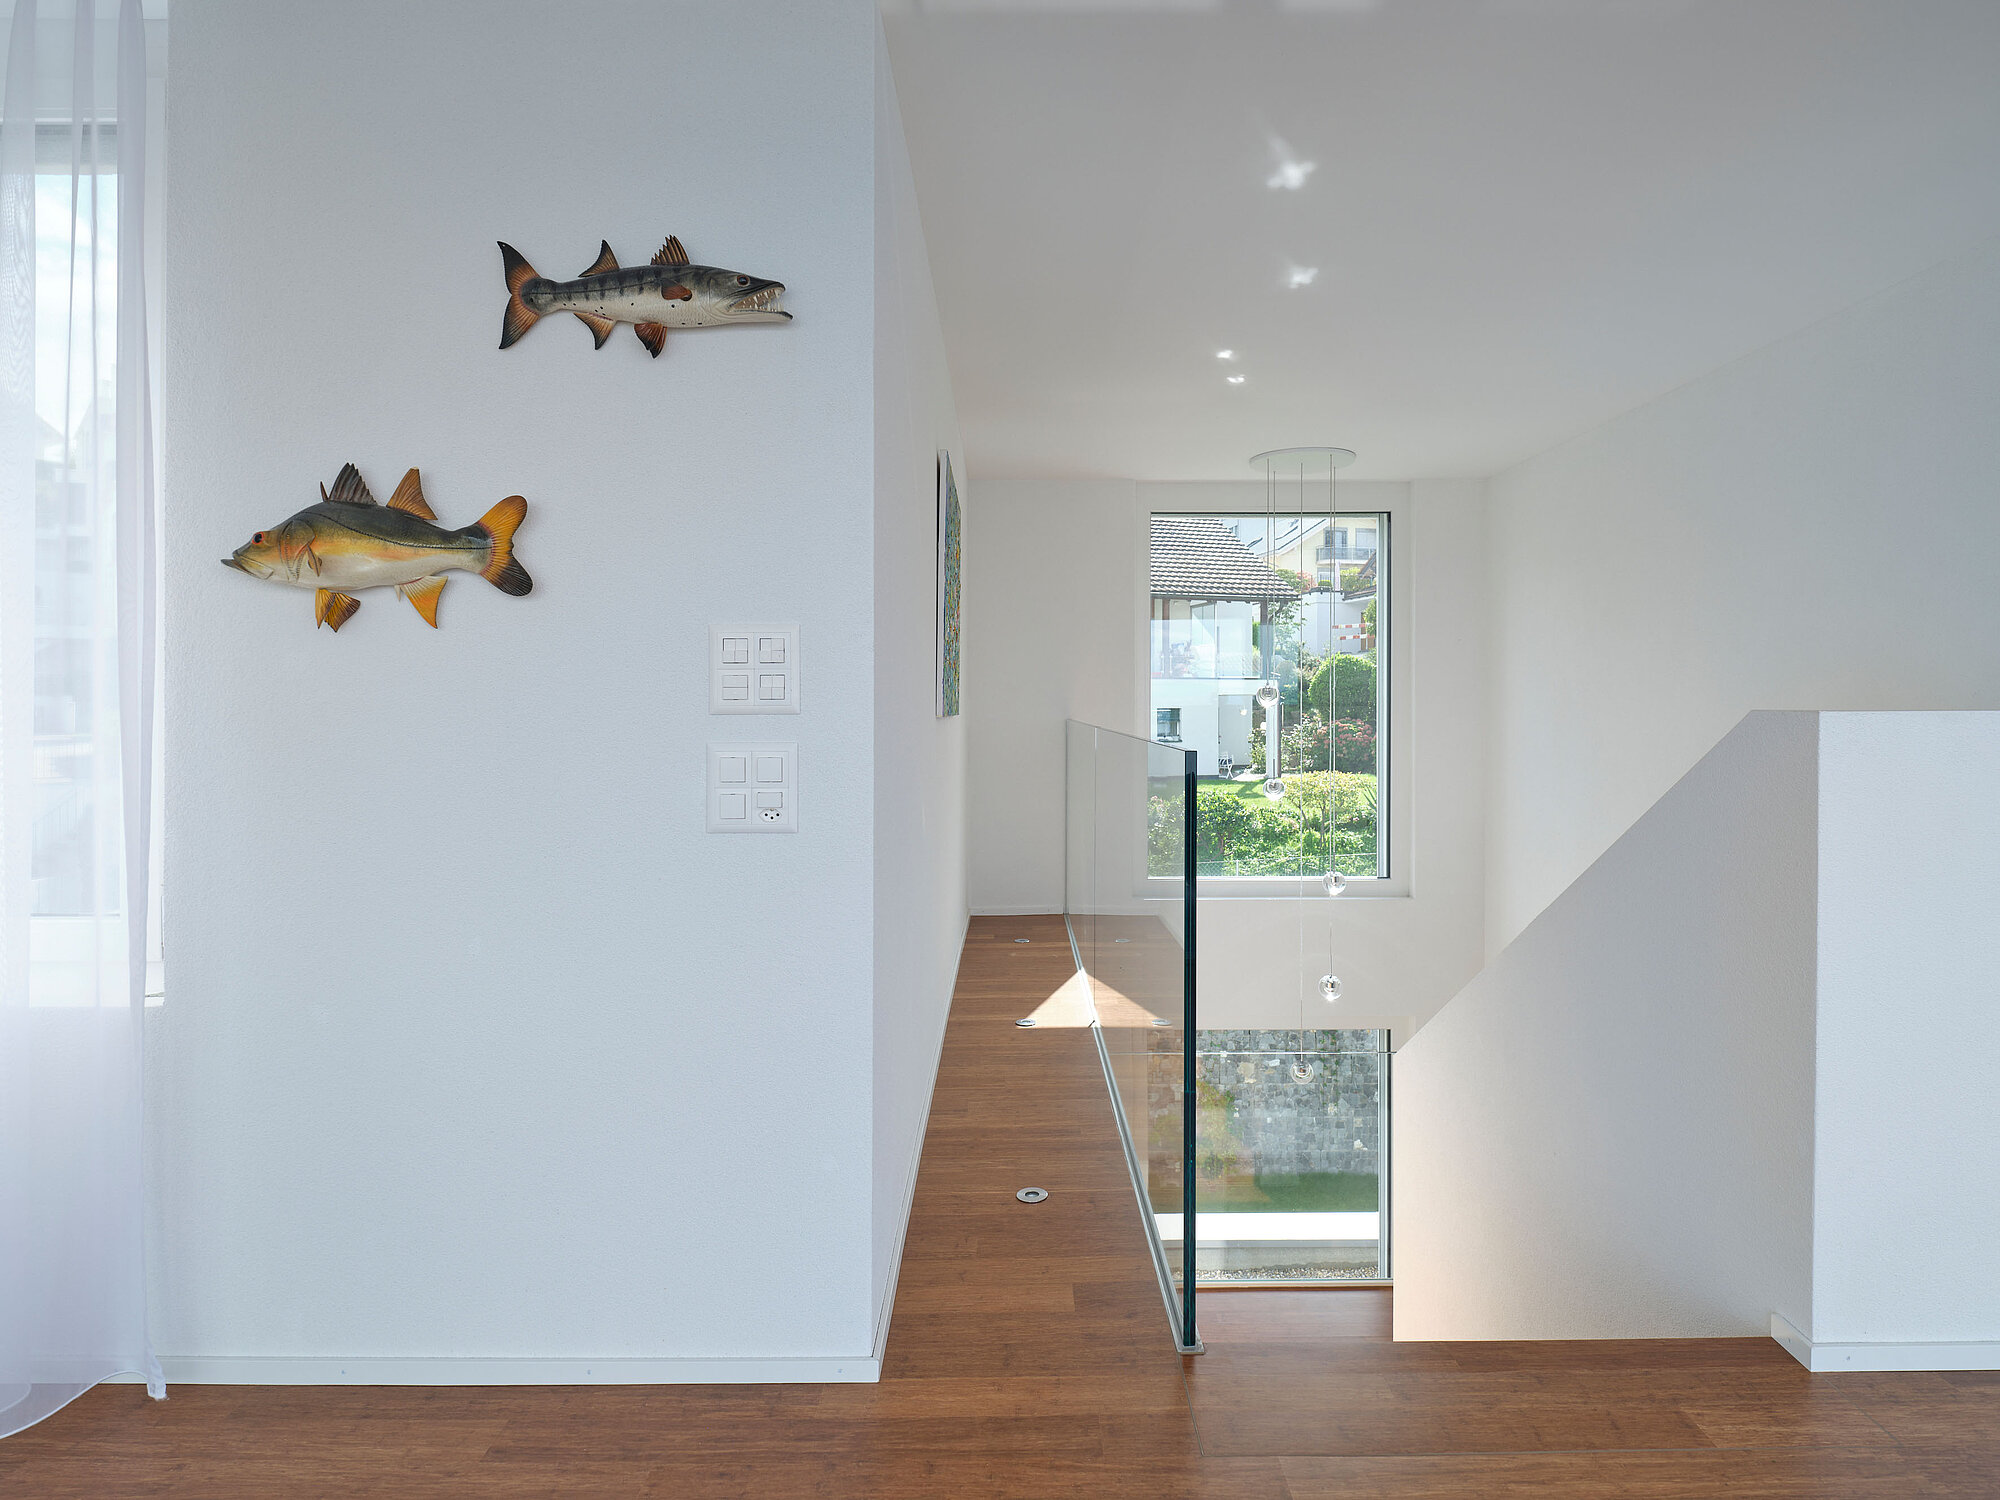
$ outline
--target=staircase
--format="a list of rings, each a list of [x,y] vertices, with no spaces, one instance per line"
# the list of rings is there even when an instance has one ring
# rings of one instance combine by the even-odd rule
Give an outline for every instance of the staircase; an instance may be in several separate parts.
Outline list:
[[[1397,1335],[1399,1339],[1599,1339],[1771,1334],[1811,1369],[1984,1369],[2000,1367],[2000,879],[2000,712],[1752,712],[1397,1054]]]

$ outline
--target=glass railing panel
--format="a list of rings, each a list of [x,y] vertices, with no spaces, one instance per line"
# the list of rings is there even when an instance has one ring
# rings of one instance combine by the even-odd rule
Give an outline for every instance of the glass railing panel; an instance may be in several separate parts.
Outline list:
[[[1186,1106],[1195,1061],[1184,1046],[1193,1012],[1194,889],[1190,829],[1194,788],[1194,757],[1184,750],[1074,723],[1069,728],[1069,922],[1096,1015],[1096,1035],[1145,1224],[1180,1346],[1195,1347],[1193,1257],[1186,1252],[1186,1228],[1195,1212],[1189,1168],[1194,1122]]]
[[[1204,1030],[1197,1033],[1198,1144],[1195,1161],[1199,1211],[1196,1274],[1201,1283],[1351,1283],[1389,1280],[1388,1208],[1389,1037],[1377,1030],[1242,1031]]]
[[[1065,843],[1065,911],[1080,970],[1087,974],[1092,971],[1095,950],[1096,774],[1098,732],[1094,726],[1068,720],[1065,726]]]

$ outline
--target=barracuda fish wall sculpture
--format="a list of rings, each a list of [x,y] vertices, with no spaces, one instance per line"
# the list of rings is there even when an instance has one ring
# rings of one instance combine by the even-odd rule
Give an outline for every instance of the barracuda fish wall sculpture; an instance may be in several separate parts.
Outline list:
[[[323,485],[321,502],[297,513],[274,530],[260,531],[222,563],[254,577],[316,592],[316,621],[337,631],[361,607],[348,591],[393,585],[434,629],[448,571],[475,572],[505,593],[516,596],[529,594],[533,581],[513,555],[513,537],[528,508],[524,498],[512,495],[498,503],[478,522],[460,529],[443,528],[422,495],[418,469],[409,469],[386,507],[377,503],[353,464],[342,467],[330,494]]]
[[[638,337],[654,358],[660,356],[668,329],[751,323],[783,323],[792,319],[780,306],[784,284],[716,267],[693,265],[677,237],[669,237],[647,266],[620,268],[608,242],[601,242],[600,256],[577,280],[559,282],[540,276],[522,255],[504,242],[499,243],[509,298],[499,348],[509,348],[543,316],[568,311],[589,327],[600,350],[620,322],[632,324]]]

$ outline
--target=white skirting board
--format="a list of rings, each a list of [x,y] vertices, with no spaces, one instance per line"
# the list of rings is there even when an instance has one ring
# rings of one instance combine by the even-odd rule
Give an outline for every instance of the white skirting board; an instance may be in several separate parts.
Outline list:
[[[1006,917],[1044,915],[1063,915],[1063,907],[1040,904],[1020,906],[980,906],[971,908],[970,916],[977,917],[1000,916]]]
[[[1850,1343],[1828,1342],[1814,1343],[1783,1317],[1774,1313],[1771,1317],[1771,1336],[1808,1370],[1815,1372],[1862,1371],[1949,1371],[2000,1370],[2000,1341],[1872,1342]]]
[[[232,1356],[167,1356],[160,1359],[168,1384],[265,1385],[386,1385],[417,1386],[837,1383],[866,1383],[880,1380],[881,1360],[869,1354],[852,1358],[618,1358],[599,1360],[572,1358],[452,1358]],[[144,1383],[138,1375],[112,1377],[116,1383]]]

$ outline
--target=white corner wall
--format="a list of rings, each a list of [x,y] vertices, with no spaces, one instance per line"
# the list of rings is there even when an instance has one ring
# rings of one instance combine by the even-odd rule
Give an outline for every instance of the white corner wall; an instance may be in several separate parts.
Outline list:
[[[1394,1081],[1397,1339],[1665,1337],[1763,1334],[1773,1310],[1797,1320],[1810,1318],[1815,783],[1813,715],[1750,714],[1398,1053]]]
[[[2000,1009],[1994,1002],[2000,959],[2000,814],[2000,712],[1849,713],[1820,715],[1817,1096],[1812,1321],[1794,1325],[1817,1345],[1815,1368],[2000,1368],[2000,1287],[1994,1275],[2000,1235],[2000,1132]]]
[[[880,123],[878,20],[870,0],[766,0],[736,5],[585,0],[555,15],[539,2],[176,0],[169,107],[165,303],[169,999],[151,1021],[155,1346],[185,1378],[586,1379],[867,1378],[884,1266],[955,937],[958,734],[928,718],[928,554],[921,454],[950,433],[932,327],[878,320],[877,292],[924,280],[900,180],[877,197],[898,128]],[[450,585],[437,633],[381,591],[338,636],[311,629],[311,597],[226,573],[215,560],[307,502],[350,459],[382,495],[414,464],[443,519],[463,525],[510,492],[530,500],[517,548],[536,589],[514,600],[469,577]],[[555,277],[577,274],[607,237],[625,263],[643,262],[670,232],[703,260],[787,281],[791,325],[675,333],[657,361],[624,329],[600,352],[573,319],[553,318],[501,353],[499,238]],[[706,627],[721,620],[797,620],[803,632],[803,714],[782,720],[712,720],[705,711]],[[800,744],[802,830],[795,837],[721,838],[703,832],[704,745],[751,734]],[[885,957],[881,904],[920,893]],[[917,811],[878,807],[887,757]],[[605,45],[547,45],[551,24]]]
[[[1486,953],[1497,953],[1751,708],[1944,709],[2000,707],[2000,593],[1992,585],[1992,559],[2000,553],[2000,456],[1991,435],[2000,400],[2000,245],[1939,267],[1515,467],[1491,480],[1486,877]]]
[[[1991,1277],[2000,1208],[1982,1186],[2000,1176],[2000,1092],[1991,1081],[2000,1028],[1991,998],[2000,949],[2000,877],[1990,853],[2000,839],[2000,712],[1757,713],[1747,716],[1400,1052],[1396,1082],[1398,1339],[1658,1337],[1771,1333],[1812,1369],[2000,1369],[2000,1299]]]
[[[1198,980],[1204,1026],[1291,1027],[1300,1024],[1392,1028],[1399,1038],[1442,1004],[1478,970],[1481,955],[1483,790],[1480,747],[1484,550],[1482,487],[1466,481],[1358,482],[1340,485],[1342,508],[1392,507],[1392,553],[1401,591],[1393,605],[1396,772],[1405,787],[1398,896],[1300,902],[1283,898],[1203,901]],[[1156,511],[1264,508],[1258,482],[1010,481],[984,483],[967,553],[973,592],[967,624],[970,698],[970,901],[975,912],[1061,911],[1064,897],[1064,718],[1074,718],[1141,736],[1150,734],[1147,654],[1149,517]],[[1337,1012],[1316,996],[1330,937],[1347,994]]]
[[[876,391],[877,415],[874,631],[876,674],[874,742],[875,870],[874,1157],[871,1285],[876,1351],[882,1348],[936,1067],[966,925],[966,716],[936,717],[936,454],[950,450],[962,508],[975,511],[964,462],[927,253],[889,60],[878,30],[875,49]]]

